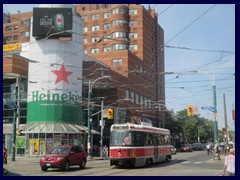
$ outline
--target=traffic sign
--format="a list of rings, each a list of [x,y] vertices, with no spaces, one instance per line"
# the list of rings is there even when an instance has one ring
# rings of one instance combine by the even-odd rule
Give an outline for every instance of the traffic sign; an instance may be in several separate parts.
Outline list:
[[[208,110],[214,112],[216,112],[216,107],[214,106],[204,106],[200,108],[203,110]]]

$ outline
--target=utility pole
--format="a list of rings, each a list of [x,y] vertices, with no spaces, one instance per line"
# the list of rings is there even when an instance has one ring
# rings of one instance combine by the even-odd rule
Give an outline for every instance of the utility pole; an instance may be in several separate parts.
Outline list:
[[[100,148],[100,157],[103,157],[103,153],[102,155],[103,151],[102,152],[103,148],[103,132],[105,124],[105,121],[103,119],[103,99],[101,102],[101,124],[100,122],[101,129],[101,133]]]
[[[224,134],[225,143],[228,144],[228,131],[227,127],[228,129],[227,121],[227,117],[226,106],[225,93],[223,93],[223,97],[224,107],[224,120],[225,124],[226,134]]]
[[[18,106],[19,102],[19,76],[17,76],[16,82],[15,97],[16,97],[15,104],[12,105],[13,111],[13,115],[12,130],[12,153],[11,160],[14,161],[15,161],[16,147],[16,125],[17,119],[19,115],[19,110]]]
[[[217,117],[217,108],[216,93],[216,87],[215,82],[212,86],[213,92],[213,105],[215,108],[213,114],[214,112],[214,143],[215,145],[218,141],[218,125],[216,115]]]

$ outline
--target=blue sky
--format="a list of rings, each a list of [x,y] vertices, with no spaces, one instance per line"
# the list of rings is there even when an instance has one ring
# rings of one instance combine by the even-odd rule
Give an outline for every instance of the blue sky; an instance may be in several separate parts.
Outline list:
[[[235,4],[207,4],[149,4],[159,14],[158,19],[160,25],[164,30],[165,48],[165,72],[174,72],[174,74],[165,75],[166,85],[166,104],[168,109],[171,109],[175,112],[185,109],[188,104],[196,105],[199,109],[198,113],[202,116],[212,120],[213,116],[212,112],[200,109],[203,106],[213,106],[213,98],[212,83],[215,82],[217,89],[217,113],[218,127],[220,128],[224,127],[223,93],[225,93],[226,101],[228,127],[233,130],[234,126],[234,122],[232,119],[232,109],[235,104]],[[14,14],[18,11],[23,12],[32,11],[32,7],[38,7],[38,4],[14,4],[9,5],[3,4],[3,11]],[[214,82],[210,81],[214,76]],[[149,5],[144,5],[147,9]],[[199,71],[194,73],[191,71]],[[189,50],[182,49],[183,47]]]

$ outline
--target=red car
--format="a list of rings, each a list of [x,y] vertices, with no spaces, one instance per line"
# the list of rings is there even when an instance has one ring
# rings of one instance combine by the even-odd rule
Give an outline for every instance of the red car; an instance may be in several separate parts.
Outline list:
[[[192,152],[193,150],[192,151],[192,146],[189,144],[184,144],[183,146],[182,144],[181,151],[184,152]]]
[[[52,149],[47,155],[42,157],[40,161],[40,166],[43,171],[47,171],[49,167],[50,168],[60,168],[64,170],[69,170],[71,165],[72,166],[79,165],[80,168],[85,168],[85,167],[87,160],[87,154],[83,148],[78,146],[69,145],[63,146],[58,146]]]

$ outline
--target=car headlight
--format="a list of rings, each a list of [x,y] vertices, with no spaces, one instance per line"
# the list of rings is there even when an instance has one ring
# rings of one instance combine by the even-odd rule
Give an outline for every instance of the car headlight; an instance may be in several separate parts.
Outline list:
[[[59,160],[63,160],[65,158],[63,157],[59,157],[57,158],[58,162]]]
[[[45,157],[42,157],[41,160],[44,161],[45,159]]]

